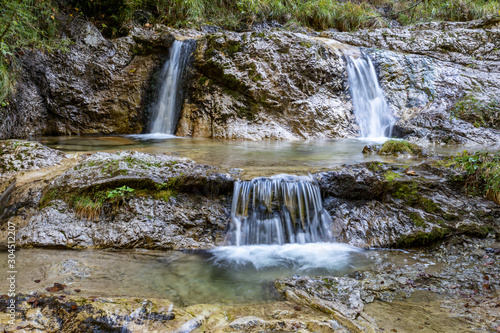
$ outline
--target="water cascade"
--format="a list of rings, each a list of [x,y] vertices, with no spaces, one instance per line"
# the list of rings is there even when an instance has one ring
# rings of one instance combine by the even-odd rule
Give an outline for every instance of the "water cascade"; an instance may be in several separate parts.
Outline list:
[[[194,43],[193,41],[179,41],[175,40],[171,48],[169,58],[162,68],[160,75],[161,85],[159,91],[158,101],[153,105],[150,129],[150,133],[169,134],[174,135],[182,103],[182,92],[181,85],[182,81]]]
[[[351,96],[353,103],[354,111],[360,130],[361,137],[376,140],[380,140],[391,136],[392,128],[395,122],[394,118],[391,114],[382,89],[379,84],[373,63],[368,56],[364,55],[364,57],[357,58],[349,56],[348,59],[347,70]]]
[[[312,177],[304,176],[278,175],[268,178],[257,178],[250,181],[239,181],[235,182],[231,214],[231,227],[229,235],[229,242],[234,245],[273,244],[297,243],[301,244],[333,240],[330,229],[332,222],[331,217],[323,207],[319,187]]]

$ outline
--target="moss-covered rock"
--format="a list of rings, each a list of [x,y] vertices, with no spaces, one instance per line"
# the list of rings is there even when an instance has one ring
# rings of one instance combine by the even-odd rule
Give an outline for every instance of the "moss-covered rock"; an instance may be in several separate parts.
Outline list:
[[[393,155],[404,154],[417,156],[421,157],[427,155],[427,151],[419,145],[403,140],[387,140],[377,152],[378,154],[385,155]]]
[[[51,149],[36,142],[32,142],[20,140],[7,140],[5,141],[0,141],[0,179],[7,176],[23,171],[27,171],[55,165],[59,163],[68,156],[62,152],[57,150]]]

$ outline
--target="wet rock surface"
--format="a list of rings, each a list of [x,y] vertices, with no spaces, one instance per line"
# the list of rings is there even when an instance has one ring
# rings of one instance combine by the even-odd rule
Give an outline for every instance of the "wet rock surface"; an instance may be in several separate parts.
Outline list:
[[[380,82],[392,111],[400,119],[395,127],[394,134],[400,137],[413,138],[422,142],[469,143],[497,143],[500,137],[500,133],[496,130],[476,127],[472,124],[457,118],[453,111],[456,103],[466,97],[478,100],[478,105],[491,103],[500,91],[500,78],[498,69],[500,65],[498,17],[493,19],[467,22],[435,22],[419,24],[413,26],[362,31],[350,33],[326,32],[321,34],[351,45],[361,47],[366,54],[370,55],[376,65]]]
[[[63,159],[68,158],[66,154],[60,151],[49,148],[39,143],[19,140],[7,140],[5,141],[0,141],[0,181],[7,177],[19,172],[33,170],[55,165],[60,163]]]
[[[228,191],[232,190],[232,180],[228,175],[217,173],[216,168],[197,164],[187,159],[161,155],[153,155],[129,152],[123,152],[115,154],[98,153],[84,159],[78,164],[52,179],[48,184],[14,194],[9,199],[12,206],[9,221],[17,224],[19,246],[23,246],[125,248],[134,247],[168,249],[206,248],[222,242],[229,214]],[[133,194],[125,196],[124,188]],[[119,199],[109,201],[110,196]]]
[[[433,251],[390,252],[374,251],[373,258],[377,261],[373,269],[357,272],[349,277],[296,277],[275,281],[277,289],[289,299],[334,314],[343,325],[354,327],[354,331],[369,332],[380,332],[388,329],[409,331],[438,329],[443,332],[459,329],[487,332],[496,330],[500,327],[499,296],[499,274],[498,255],[492,255],[487,249],[498,244],[492,239],[482,240],[461,237],[452,238]],[[374,302],[393,302],[398,304],[401,310],[418,306],[428,307],[425,314],[412,323],[398,322],[394,316],[387,328],[380,325],[387,313],[365,310]],[[433,313],[430,300],[433,296],[438,298],[437,310],[442,314]],[[448,316],[455,318],[451,323],[442,320]],[[412,295],[428,295],[418,301]],[[430,317],[440,316],[437,322],[431,323]]]
[[[130,332],[169,332],[184,333],[200,331],[211,332],[281,332],[348,332],[339,323],[320,311],[297,306],[291,302],[279,302],[257,305],[230,306],[203,304],[187,307],[178,307],[168,300],[158,299],[116,298],[90,297],[86,298],[65,294],[58,293],[50,295],[20,295],[18,319],[14,325],[7,325],[7,316],[3,310],[0,316],[0,327],[6,332],[31,331],[54,332],[58,331],[71,332],[113,331]],[[5,310],[5,298],[0,300],[0,309]]]
[[[69,42],[68,51],[58,50],[48,53],[36,51],[27,51],[20,59],[22,66],[14,95],[9,105],[0,109],[0,138],[15,138],[39,135],[54,135],[108,133],[140,133],[145,121],[143,108],[146,103],[152,77],[161,64],[175,38],[169,31],[161,33],[146,32],[138,28],[132,29],[128,36],[112,40],[105,39],[94,25],[84,20],[68,17],[61,17],[62,33]]]
[[[229,224],[230,204],[234,178],[210,166],[196,164],[187,158],[123,151],[116,153],[97,153],[89,156],[81,155],[79,159],[41,175],[35,174],[17,184],[5,181],[4,191],[11,185],[8,195],[3,196],[1,204],[5,211],[3,219],[17,223],[19,244],[25,246],[84,248],[88,247],[143,248],[159,249],[206,248],[222,243]],[[344,168],[315,175],[324,199],[323,203],[333,220],[332,232],[338,241],[361,247],[407,247],[430,246],[449,236],[460,234],[482,237],[499,233],[500,209],[494,202],[465,193],[465,175],[461,171],[442,166],[436,159],[413,167],[373,162],[348,166]]]
[[[361,247],[374,246],[385,247],[390,246],[399,247],[428,246],[454,234],[462,234],[485,237],[489,234],[498,234],[500,230],[500,207],[492,201],[467,195],[464,187],[465,179],[460,171],[440,167],[434,162],[427,162],[410,168],[401,166],[378,163],[369,163],[348,166],[340,170],[317,174],[319,185],[324,196],[324,206],[330,213],[334,222],[334,231],[338,241]]]
[[[338,51],[324,43],[300,34],[281,31],[262,31],[258,32],[238,33],[227,32],[208,35],[198,41],[198,46],[195,56],[194,68],[187,92],[188,98],[181,114],[177,135],[187,136],[234,139],[294,139],[348,137],[355,135],[354,121],[348,89],[345,63]]]

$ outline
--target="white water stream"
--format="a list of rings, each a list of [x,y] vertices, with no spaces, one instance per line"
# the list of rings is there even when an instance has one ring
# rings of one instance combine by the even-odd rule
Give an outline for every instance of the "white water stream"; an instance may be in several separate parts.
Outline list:
[[[152,110],[151,126],[150,132],[157,137],[165,134],[174,135],[182,103],[182,94],[181,87],[182,79],[186,69],[191,50],[191,43],[188,41],[175,41],[171,47],[169,59],[165,63],[161,71],[160,75],[162,83],[159,90],[159,97]]]
[[[348,57],[347,71],[351,95],[354,109],[354,113],[360,129],[360,134],[361,138],[368,139],[375,141],[385,141],[387,137],[391,137],[392,128],[395,122],[394,118],[391,114],[382,89],[379,84],[373,63],[367,55],[358,58],[352,57]]]

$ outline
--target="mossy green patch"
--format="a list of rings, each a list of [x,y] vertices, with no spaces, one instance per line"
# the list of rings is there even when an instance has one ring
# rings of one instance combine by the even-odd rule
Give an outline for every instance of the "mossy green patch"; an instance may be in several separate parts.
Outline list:
[[[404,140],[387,140],[378,152],[378,154],[388,155],[397,154],[408,154],[412,155],[421,156],[423,152],[423,149],[417,145]]]
[[[496,233],[496,231],[493,227],[485,225],[469,224],[465,225],[460,225],[457,230],[458,233],[467,235],[472,237],[483,238],[487,237],[489,233]]]
[[[169,198],[178,194],[175,188],[179,181],[179,177],[172,177],[167,182],[160,184],[148,179],[140,179],[136,178],[115,180],[93,186],[81,188],[52,188],[46,191],[43,195],[40,203],[41,207],[45,207],[49,205],[51,201],[59,199],[65,201],[70,207],[74,209],[77,215],[92,220],[98,220],[103,212],[114,215],[119,207],[125,204],[130,198],[143,196],[148,197],[152,197],[168,202]]]
[[[401,237],[396,243],[396,247],[401,248],[406,248],[427,246],[431,245],[441,240],[450,234],[450,229],[446,228],[442,228],[436,227],[431,230],[430,232],[418,231],[412,234],[405,236]]]
[[[425,228],[427,225],[424,220],[419,214],[412,212],[407,215],[412,219],[412,220],[416,226],[423,228]]]
[[[403,200],[406,204],[412,207],[416,208],[420,208],[429,213],[435,213],[440,212],[439,205],[429,198],[424,196],[419,192],[419,188],[416,182],[411,182],[409,183],[401,181],[393,181],[391,184],[393,189],[392,196],[395,198]]]
[[[209,79],[205,76],[201,76],[198,82],[199,84],[203,86]]]
[[[465,95],[463,98],[457,101],[451,111],[451,117],[458,118],[468,122],[472,124],[476,127],[488,127],[500,129],[500,115],[498,111],[500,107],[500,100],[493,96],[491,96],[488,100],[484,101],[479,100],[472,95]]]
[[[391,171],[387,171],[384,176],[386,180],[390,182],[396,179],[401,177],[402,176],[398,173]]]

